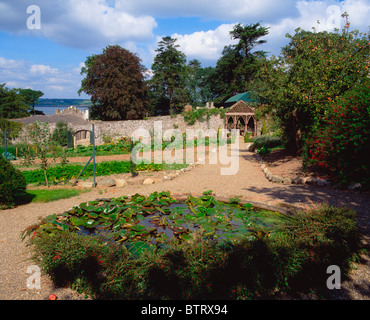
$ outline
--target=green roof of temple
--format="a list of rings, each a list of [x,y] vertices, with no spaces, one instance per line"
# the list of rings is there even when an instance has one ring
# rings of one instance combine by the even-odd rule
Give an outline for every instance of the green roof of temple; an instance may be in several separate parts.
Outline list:
[[[238,101],[251,102],[256,102],[255,100],[251,98],[249,93],[248,92],[244,92],[234,96],[228,99],[225,103],[238,102]]]

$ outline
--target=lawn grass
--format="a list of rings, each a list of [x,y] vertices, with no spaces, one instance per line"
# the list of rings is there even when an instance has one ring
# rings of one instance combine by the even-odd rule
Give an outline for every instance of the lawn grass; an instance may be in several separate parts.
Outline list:
[[[35,190],[27,190],[26,193],[25,197],[32,201],[29,202],[38,203],[46,203],[59,200],[62,199],[67,199],[78,195],[84,192],[83,190],[67,189],[56,189],[52,190],[46,189],[39,189]]]

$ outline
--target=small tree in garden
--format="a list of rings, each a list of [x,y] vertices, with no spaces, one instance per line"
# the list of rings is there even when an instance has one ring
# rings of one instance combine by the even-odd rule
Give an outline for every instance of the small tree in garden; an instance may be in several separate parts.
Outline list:
[[[41,123],[35,122],[29,129],[28,133],[28,137],[34,148],[37,155],[41,161],[41,168],[43,169],[45,177],[46,186],[49,187],[47,176],[47,170],[49,165],[47,155],[52,149],[53,143],[50,131],[49,125],[46,123]]]
[[[61,147],[67,146],[68,142],[67,138],[69,127],[68,129],[68,124],[65,122],[61,121],[57,123],[55,128],[52,134],[52,140],[59,146],[63,146]]]

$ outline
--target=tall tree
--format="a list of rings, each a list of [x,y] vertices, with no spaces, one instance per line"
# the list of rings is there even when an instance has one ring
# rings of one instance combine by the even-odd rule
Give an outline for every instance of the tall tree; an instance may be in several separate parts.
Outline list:
[[[87,57],[85,64],[80,73],[85,76],[81,83],[81,87],[79,93],[84,92],[91,96],[92,105],[91,110],[91,117],[106,121],[115,120],[139,119],[144,117],[147,111],[147,93],[148,91],[144,75],[145,69],[137,55],[116,45],[105,48],[102,54]]]
[[[190,98],[189,104],[194,105],[200,106],[205,105],[209,101],[213,101],[209,79],[209,75],[213,67],[201,68],[201,62],[195,59],[188,62],[187,68],[187,88],[189,92]]]
[[[33,115],[35,115],[35,104],[37,104],[40,97],[41,98],[44,94],[44,93],[40,91],[36,91],[31,89],[18,89],[19,94],[24,97],[25,103],[30,106],[30,113]]]
[[[237,44],[226,46],[223,51],[222,56],[218,61],[211,78],[213,85],[214,91],[218,96],[217,102],[222,103],[231,96],[248,90],[249,86],[259,67],[261,58],[265,56],[265,51],[253,51],[255,47],[266,42],[266,40],[261,40],[260,38],[268,34],[268,28],[261,26],[259,22],[251,25],[236,24],[230,34],[234,40],[239,40]]]
[[[168,113],[172,114],[180,110],[181,106],[189,100],[189,94],[186,88],[186,77],[187,73],[186,58],[185,54],[178,50],[179,45],[176,44],[177,39],[167,36],[158,43],[157,55],[155,56],[152,68],[154,74],[150,82],[152,100],[156,113]]]
[[[28,107],[23,96],[17,93],[17,89],[10,89],[4,86],[7,84],[3,83],[5,84],[0,84],[0,118],[11,119],[24,117],[28,116]]]

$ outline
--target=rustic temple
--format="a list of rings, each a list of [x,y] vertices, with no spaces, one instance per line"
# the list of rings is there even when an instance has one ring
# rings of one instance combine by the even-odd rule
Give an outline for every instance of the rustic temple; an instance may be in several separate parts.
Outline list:
[[[254,109],[251,105],[256,101],[251,100],[248,93],[243,93],[233,97],[226,101],[226,104],[232,104],[225,114],[225,127],[230,130],[233,129],[240,129],[240,134],[244,136],[249,133],[253,136],[257,136],[257,127],[258,125]]]

